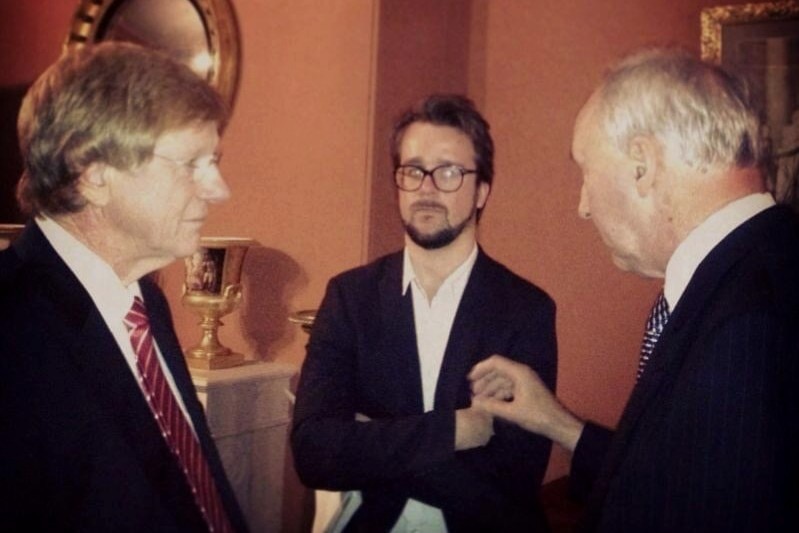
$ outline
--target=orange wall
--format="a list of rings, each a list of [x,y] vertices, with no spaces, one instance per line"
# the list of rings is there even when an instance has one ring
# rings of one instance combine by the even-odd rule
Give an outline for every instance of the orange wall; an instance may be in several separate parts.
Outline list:
[[[581,178],[569,155],[572,121],[607,64],[629,49],[652,42],[672,42],[698,48],[700,8],[718,3],[707,0],[592,1],[496,0],[328,0],[234,0],[241,30],[243,72],[234,114],[225,139],[222,169],[234,192],[233,200],[215,210],[206,233],[251,236],[263,245],[250,253],[244,267],[245,302],[241,311],[229,316],[221,335],[226,344],[251,355],[301,364],[306,336],[285,319],[291,311],[317,307],[329,276],[396,247],[401,241],[388,174],[387,136],[393,116],[424,93],[434,90],[465,90],[490,119],[497,148],[495,185],[479,231],[486,251],[546,289],[557,300],[560,353],[559,395],[577,412],[608,424],[615,423],[632,386],[643,320],[659,284],[616,271],[590,222],[580,221],[575,213]],[[29,82],[57,55],[77,1],[28,0],[0,3],[0,87]],[[167,268],[165,283],[182,341],[187,345],[198,337],[194,318],[179,303],[181,266]],[[556,452],[549,477],[566,472],[566,455]]]

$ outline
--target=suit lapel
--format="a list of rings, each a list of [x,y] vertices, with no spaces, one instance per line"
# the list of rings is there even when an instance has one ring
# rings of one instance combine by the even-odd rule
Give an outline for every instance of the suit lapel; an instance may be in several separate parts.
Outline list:
[[[402,295],[402,280],[403,256],[401,252],[388,258],[385,270],[379,281],[379,308],[381,335],[379,353],[383,355],[383,362],[388,368],[380,374],[393,377],[385,385],[394,405],[399,407],[402,413],[420,413],[424,412],[421,377],[413,311],[412,295],[410,290]]]
[[[487,259],[483,252],[479,250],[477,259],[470,274],[454,319],[448,340],[436,389],[435,404],[436,409],[456,409],[463,406],[463,399],[458,397],[459,390],[463,390],[464,378],[473,363],[473,355],[479,353],[480,333],[484,310],[482,302],[486,301],[484,294],[488,289],[484,277]]]
[[[142,443],[150,436],[150,444],[160,447],[164,445],[157,425],[150,409],[125,359],[100,314],[95,310],[89,314],[73,354],[77,365],[81,368],[85,384],[104,411],[108,413],[108,418],[116,423],[129,442],[138,441]]]

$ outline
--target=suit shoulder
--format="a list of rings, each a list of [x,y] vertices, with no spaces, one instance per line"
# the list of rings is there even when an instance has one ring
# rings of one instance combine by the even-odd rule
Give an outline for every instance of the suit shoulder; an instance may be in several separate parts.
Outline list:
[[[483,264],[485,275],[495,287],[502,288],[505,294],[502,296],[514,300],[531,302],[537,305],[543,305],[554,308],[555,303],[551,296],[543,289],[529,280],[512,271],[508,267],[483,253]]]
[[[799,284],[799,276],[796,275],[799,270],[799,216],[786,208],[778,213],[783,216],[783,222],[775,225],[773,229],[765,235],[761,242],[772,263],[781,277],[789,277],[798,281],[794,282]]]
[[[799,309],[799,219],[786,208],[779,206],[762,213],[727,237],[703,262],[695,276],[699,276],[700,271],[706,274],[700,281],[707,281],[708,276],[718,276],[717,306],[722,317],[748,312],[757,309],[770,309],[780,314],[797,316]],[[720,265],[715,272],[716,265]]]
[[[330,283],[335,285],[352,286],[352,285],[361,286],[371,283],[376,283],[381,279],[388,275],[394,275],[401,276],[403,256],[401,250],[378,258],[367,264],[352,268],[342,272],[331,278]]]
[[[47,285],[38,269],[29,268],[10,248],[0,252],[0,307],[13,309],[30,301],[41,295]]]
[[[775,209],[772,219],[773,223],[764,226],[755,246],[755,253],[750,255],[744,265],[744,269],[756,272],[760,271],[767,279],[774,293],[795,305],[799,305],[799,217],[787,208],[781,206]]]
[[[13,248],[8,247],[4,250],[0,251],[0,286],[4,289],[12,285],[14,277],[19,275],[22,264],[21,260]]]

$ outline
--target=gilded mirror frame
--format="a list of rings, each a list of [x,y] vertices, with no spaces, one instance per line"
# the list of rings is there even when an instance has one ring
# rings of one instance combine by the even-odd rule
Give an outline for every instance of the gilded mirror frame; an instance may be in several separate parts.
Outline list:
[[[185,0],[194,6],[203,23],[210,54],[213,60],[207,79],[211,85],[217,89],[231,110],[235,100],[240,72],[240,45],[239,34],[234,12],[230,0]],[[108,20],[120,5],[131,0],[81,0],[72,21],[70,29],[64,44],[64,51],[102,40],[99,33],[106,25]]]
[[[794,0],[712,7],[701,10],[701,59],[720,65],[745,79],[762,112],[772,146],[771,158],[767,170],[768,185],[778,202],[790,205],[799,212],[799,67],[796,62],[799,52],[799,5]]]
[[[723,26],[782,20],[799,17],[799,5],[792,0],[774,2],[756,3],[710,7],[702,9],[700,16],[701,34],[701,58],[720,65],[722,58],[722,36]]]

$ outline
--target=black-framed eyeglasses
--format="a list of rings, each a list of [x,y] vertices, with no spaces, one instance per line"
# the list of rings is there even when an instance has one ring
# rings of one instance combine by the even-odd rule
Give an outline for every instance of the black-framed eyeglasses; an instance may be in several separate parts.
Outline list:
[[[476,170],[465,169],[457,165],[449,164],[444,164],[430,170],[414,165],[402,165],[395,168],[394,175],[395,185],[403,191],[412,192],[420,189],[426,176],[430,176],[434,185],[439,191],[446,192],[455,192],[462,186],[464,178],[467,174],[473,174],[477,172]]]

